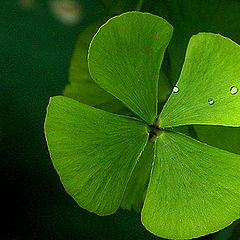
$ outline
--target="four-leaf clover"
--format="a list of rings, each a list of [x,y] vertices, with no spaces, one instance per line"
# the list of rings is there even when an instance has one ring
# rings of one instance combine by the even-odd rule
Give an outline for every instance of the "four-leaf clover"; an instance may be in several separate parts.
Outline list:
[[[53,163],[67,191],[81,207],[100,215],[108,215],[114,213],[124,201],[124,205],[139,193],[144,201],[141,216],[143,225],[151,232],[158,236],[171,239],[181,239],[192,238],[215,232],[227,226],[240,217],[240,156],[205,144],[175,131],[173,127],[193,124],[229,126],[236,127],[240,126],[240,98],[238,92],[240,81],[240,47],[231,40],[216,34],[208,33],[201,33],[191,38],[187,50],[184,65],[178,82],[162,111],[158,117],[158,85],[160,70],[165,50],[172,36],[172,26],[162,18],[148,13],[130,12],[113,18],[101,27],[94,37],[89,48],[89,68],[91,76],[97,84],[123,103],[137,117],[131,117],[110,113],[62,96],[51,97],[48,108],[45,125],[46,138]],[[154,161],[142,161],[148,157]]]

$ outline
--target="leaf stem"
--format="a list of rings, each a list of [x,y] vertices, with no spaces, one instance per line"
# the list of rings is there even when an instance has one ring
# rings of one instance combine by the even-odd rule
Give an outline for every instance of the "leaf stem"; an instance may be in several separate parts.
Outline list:
[[[142,7],[144,0],[139,0],[136,7],[136,11],[140,11]]]

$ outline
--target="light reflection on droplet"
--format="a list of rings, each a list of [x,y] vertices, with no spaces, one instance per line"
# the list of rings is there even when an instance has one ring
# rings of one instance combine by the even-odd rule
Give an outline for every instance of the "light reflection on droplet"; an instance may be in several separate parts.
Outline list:
[[[179,92],[179,89],[176,85],[173,89],[174,94],[175,93]]]
[[[233,96],[235,94],[238,93],[238,88],[234,86],[232,88],[231,86],[230,92]]]
[[[208,100],[209,105],[213,105],[214,104],[214,100],[210,98]]]

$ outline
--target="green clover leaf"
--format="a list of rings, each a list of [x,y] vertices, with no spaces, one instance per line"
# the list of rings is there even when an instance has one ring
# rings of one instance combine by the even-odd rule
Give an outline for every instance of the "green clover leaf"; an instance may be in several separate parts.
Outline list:
[[[137,119],[121,116],[103,111],[78,102],[69,98],[58,96],[50,99],[45,127],[47,140],[51,157],[56,168],[61,178],[62,183],[68,192],[76,201],[82,207],[100,215],[106,215],[114,213],[119,207],[125,189],[139,157],[145,146],[148,138],[147,125]]]
[[[160,115],[160,127],[170,127],[182,125],[198,124],[211,125],[236,126],[240,126],[240,111],[234,110],[240,108],[240,103],[238,93],[240,68],[238,62],[240,62],[240,46],[229,39],[216,34],[206,33],[202,33],[192,37],[189,43],[187,50],[184,64],[177,86],[177,93],[173,92]]]
[[[92,40],[89,50],[89,67],[90,73],[95,82],[122,102],[131,110],[149,124],[153,124],[157,117],[157,103],[158,83],[160,68],[163,58],[165,50],[170,40],[172,33],[172,29],[171,25],[161,18],[147,13],[143,13],[131,12],[132,13],[123,14],[119,17],[115,17],[102,26]]]
[[[201,236],[205,234],[215,232],[229,225],[235,220],[239,218],[240,208],[239,202],[240,196],[240,156],[202,143],[195,140],[182,134],[174,132],[165,132],[156,140],[155,147],[155,158],[151,178],[142,212],[142,221],[144,225],[148,230],[157,235],[165,238],[176,239],[187,239]]]
[[[203,33],[193,36],[189,43],[180,79],[158,118],[158,85],[161,65],[164,53],[172,35],[172,26],[162,18],[147,13],[129,12],[111,19],[98,30],[91,43],[89,50],[89,68],[92,79],[101,87],[99,101],[108,96],[110,100],[114,96],[119,105],[123,104],[139,118],[118,115],[118,110],[112,113],[99,109],[97,102],[92,102],[92,107],[66,97],[54,97],[50,99],[45,122],[45,132],[51,158],[65,188],[80,206],[99,215],[113,214],[120,207],[130,209],[142,210],[142,223],[149,231],[158,236],[173,239],[193,238],[215,232],[227,226],[240,217],[240,156],[195,140],[172,130],[172,127],[193,124],[239,126],[239,104],[238,83],[240,52],[239,46],[230,40],[219,35]],[[90,97],[85,103],[91,101]]]
[[[71,61],[69,72],[69,82],[63,91],[63,95],[74,99],[81,102],[97,108],[119,114],[133,116],[133,113],[128,110],[121,102],[103,89],[98,86],[92,79],[89,73],[87,60],[88,50],[89,44],[92,38],[95,34],[100,26],[106,21],[106,18],[102,18],[91,24],[80,34],[75,46],[74,52]],[[169,84],[169,81],[163,71],[161,71],[159,76],[158,89],[158,101],[161,105],[164,103],[171,92],[171,88]]]

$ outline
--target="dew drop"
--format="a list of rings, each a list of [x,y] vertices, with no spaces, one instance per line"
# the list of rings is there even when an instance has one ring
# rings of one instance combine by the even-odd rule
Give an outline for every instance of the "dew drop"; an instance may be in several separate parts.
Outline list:
[[[179,92],[179,89],[176,85],[173,89],[174,94],[175,93]]]
[[[231,86],[230,92],[233,96],[235,94],[238,93],[238,88],[234,86],[232,88]]]
[[[208,101],[209,105],[213,105],[214,104],[214,100],[210,98],[209,100],[208,98]]]

